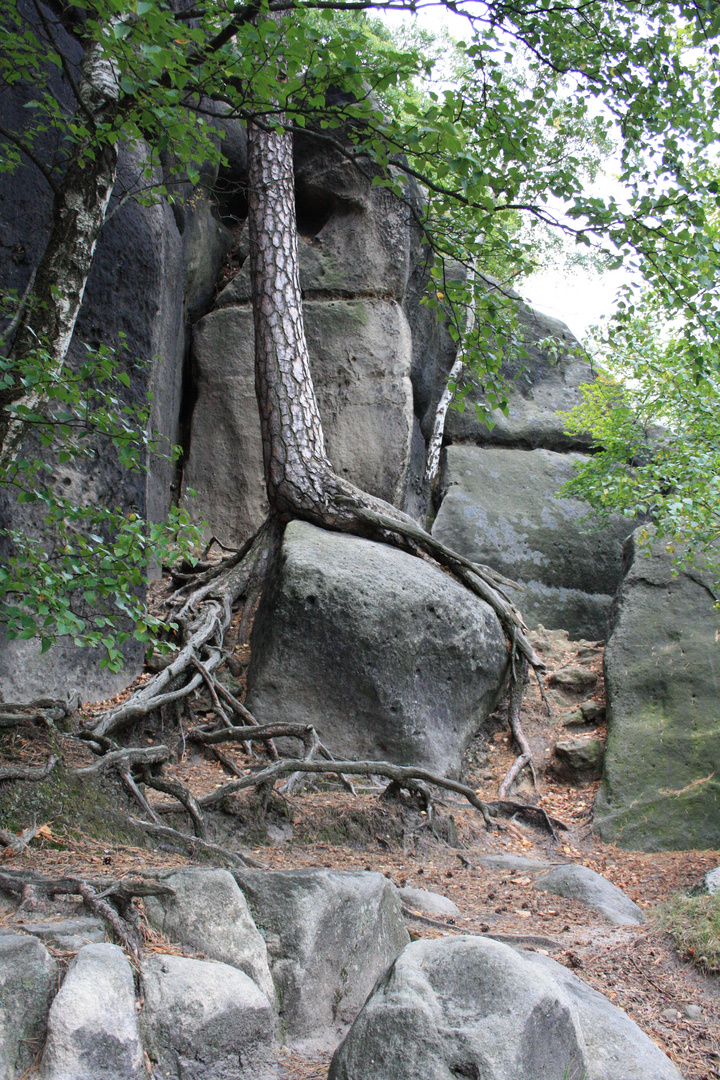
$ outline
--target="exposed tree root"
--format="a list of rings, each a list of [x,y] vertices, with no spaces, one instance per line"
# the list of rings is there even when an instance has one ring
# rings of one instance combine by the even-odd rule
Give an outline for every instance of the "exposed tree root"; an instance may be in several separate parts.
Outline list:
[[[528,804],[506,799],[499,799],[487,804],[498,812],[513,816],[518,815],[526,818],[533,823],[543,825],[555,840],[559,840],[556,830],[568,831],[568,826],[560,820],[548,814],[543,808]]]
[[[21,724],[39,722],[54,731],[57,722],[70,715],[76,710],[78,703],[77,698],[65,700],[48,698],[42,698],[26,703],[20,703],[4,702],[0,703],[0,728],[13,727]]]
[[[271,517],[241,551],[218,570],[209,570],[200,575],[201,583],[191,591],[186,583],[167,600],[169,617],[177,622],[183,631],[183,643],[172,663],[155,675],[125,703],[107,711],[92,729],[94,735],[106,736],[168,703],[188,697],[223,660],[222,646],[224,634],[232,619],[232,606],[247,593],[257,579],[264,580],[270,560],[280,541],[280,524]],[[197,663],[202,664],[203,671],[197,671]]]
[[[522,704],[525,682],[528,672],[528,664],[524,659],[520,674],[516,673],[511,682],[508,709],[508,719],[513,737],[521,753],[515,760],[499,787],[498,794],[500,799],[505,799],[510,792],[514,782],[524,768],[529,765],[532,773],[533,783],[537,785],[537,780],[530,747],[525,736],[520,723],[520,712]]]
[[[27,871],[0,871],[0,888],[19,898],[22,906],[39,906],[41,893],[48,897],[58,895],[80,895],[88,908],[110,925],[116,937],[127,950],[139,967],[141,962],[141,938],[132,920],[125,919],[109,901],[114,900],[126,911],[134,896],[163,895],[174,895],[174,891],[168,886],[156,881],[124,879],[119,881],[111,880],[89,881],[75,877],[52,879]]]
[[[198,837],[193,837],[167,826],[151,823],[129,816],[128,821],[133,825],[152,835],[181,843],[193,854],[198,850],[207,851],[234,865],[254,868],[267,869],[267,865],[245,853],[239,853],[202,839]]]
[[[383,775],[396,782],[423,781],[461,793],[480,811],[489,826],[491,822],[488,806],[468,787],[419,769],[372,761],[335,761],[312,728],[288,724],[261,725],[213,674],[224,658],[224,635],[232,620],[233,606],[242,600],[253,606],[281,541],[283,527],[278,517],[271,517],[241,551],[213,566],[205,565],[194,581],[188,573],[179,575],[179,586],[166,601],[167,616],[182,630],[182,642],[176,657],[122,704],[105,713],[89,735],[101,747],[108,736],[137,718],[188,696],[204,682],[223,727],[218,731],[193,731],[192,739],[210,746],[226,741],[242,741],[249,751],[251,741],[264,741],[274,764],[249,776],[240,775],[197,801],[183,785],[146,772],[145,782],[178,798],[193,820],[196,842],[208,842],[202,812],[233,792],[252,787],[269,792],[276,780],[288,776],[286,791],[297,790],[309,775],[333,772],[353,792],[348,775]],[[417,556],[430,557],[494,610],[509,641],[509,667],[514,674],[516,654],[540,676],[545,667],[526,635],[527,626],[502,587],[516,585],[487,567],[476,564],[441,544],[401,511],[363,492],[332,473],[323,472],[320,487],[323,497],[303,506],[301,516],[318,525],[399,546]],[[121,779],[151,821],[153,829],[164,828],[133,779],[129,766],[142,761],[117,758]],[[511,698],[511,727],[524,755],[528,749],[517,719],[522,692],[522,679],[513,679]],[[303,759],[279,760],[273,738],[298,737],[303,743]],[[114,750],[83,771],[96,772],[114,765]],[[166,760],[156,747],[158,758],[145,757],[147,765]],[[501,797],[508,792],[515,774],[502,786]],[[242,727],[233,723],[232,714],[242,720]],[[276,492],[276,504],[282,506],[283,498]]]
[[[15,834],[4,828],[0,828],[0,844],[17,854],[20,854],[25,851],[42,826],[36,824],[26,829],[19,835]]]
[[[20,780],[29,781],[39,781],[46,778],[52,771],[60,759],[57,755],[51,755],[45,765],[36,767],[26,766],[6,766],[0,767],[0,781]]]
[[[156,790],[173,796],[184,806],[193,822],[196,837],[204,841],[208,840],[207,829],[204,816],[196,800],[188,788],[177,780],[172,780],[165,777],[153,776],[146,770],[144,776],[145,783]]]
[[[324,774],[341,772],[348,775],[384,776],[401,783],[406,780],[421,781],[461,794],[477,809],[481,812],[487,825],[492,826],[490,811],[487,804],[470,788],[458,782],[415,767],[398,766],[388,762],[376,761],[325,761],[284,759],[245,777],[230,781],[198,799],[201,808],[210,808],[221,802],[229,795],[245,789],[264,786],[294,772]]]
[[[110,770],[127,771],[130,767],[140,765],[161,764],[169,759],[170,753],[169,748],[161,744],[144,748],[129,748],[108,753],[101,757],[90,765],[73,770],[73,774],[77,776],[84,776],[95,775]]]

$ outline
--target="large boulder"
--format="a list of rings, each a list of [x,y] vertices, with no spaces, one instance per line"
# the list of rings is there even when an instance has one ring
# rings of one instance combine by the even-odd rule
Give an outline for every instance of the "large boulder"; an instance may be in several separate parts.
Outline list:
[[[410,1076],[431,1080],[462,1078],[476,1080],[680,1080],[680,1074],[663,1052],[619,1009],[556,962],[534,953],[521,953],[500,942],[482,938],[460,937],[413,942],[402,952],[385,976],[381,978],[332,1061],[328,1080],[403,1080]]]
[[[660,543],[641,548],[639,531],[628,540],[625,554],[627,571],[617,598],[614,627],[605,652],[608,733],[603,782],[595,804],[595,829],[604,840],[641,851],[720,847],[720,734],[718,730],[718,615],[715,605],[717,598],[712,576],[699,568],[676,573],[671,557]]]
[[[288,525],[280,554],[264,592],[254,623],[247,705],[260,722],[269,722],[281,714],[286,720],[315,726],[324,742],[337,757],[371,758],[421,766],[446,775],[459,772],[463,752],[502,692],[508,663],[506,639],[492,610],[438,568],[388,546],[323,530],[297,520]]]
[[[54,1000],[48,1017],[48,1032],[40,1067],[40,1080],[141,1080],[146,1077],[136,1008],[133,970],[120,947],[110,944],[90,944],[81,949],[72,963],[61,988]]]
[[[334,1043],[357,1014],[375,982],[409,941],[395,886],[380,873],[318,870],[265,871],[240,869],[234,873],[267,940],[278,994],[280,1020],[285,1036],[292,1040],[316,1040]]]
[[[513,598],[530,626],[562,627],[574,637],[604,640],[612,599],[621,577],[622,545],[633,525],[618,515],[597,531],[590,531],[589,506],[575,499],[555,497],[561,485],[572,477],[574,463],[582,458],[541,448],[533,451],[453,445],[447,448],[444,476],[445,494],[433,527],[433,536],[474,561],[486,563],[524,586],[521,592],[513,591]]]
[[[141,1020],[146,1049],[151,1059],[159,1063],[163,1077],[178,1077],[184,1080],[259,1080],[273,1043],[275,1018],[270,1002],[246,974],[228,965],[172,955],[155,954],[144,961],[142,977],[144,1002]]]
[[[230,873],[221,869],[211,870],[183,869],[163,877],[163,882],[174,890],[174,896],[146,897],[145,906],[149,921],[172,941],[200,950],[208,957],[232,966],[246,973],[257,985],[270,1001],[274,1003],[274,990],[265,943],[251,915],[244,897]]]
[[[36,938],[14,933],[0,933],[0,1079],[5,1080],[16,1080],[25,1074],[42,1045],[50,1002],[57,987],[58,975],[56,962]]]
[[[312,371],[329,457],[337,472],[370,493],[397,504],[402,500],[413,434],[412,390],[410,382],[410,334],[402,310],[396,303],[383,299],[307,301],[303,309]],[[193,413],[189,454],[183,476],[184,489],[197,491],[197,498],[185,496],[185,504],[193,520],[204,516],[212,533],[227,544],[238,544],[254,532],[267,514],[261,438],[255,389],[253,315],[249,305],[222,308],[205,316],[195,328],[193,350],[197,384],[197,400]]]

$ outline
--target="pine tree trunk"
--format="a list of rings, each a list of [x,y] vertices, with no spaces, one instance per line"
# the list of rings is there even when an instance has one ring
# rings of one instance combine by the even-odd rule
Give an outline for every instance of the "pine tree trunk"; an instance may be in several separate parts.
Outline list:
[[[270,504],[281,516],[314,515],[326,499],[325,486],[332,469],[326,454],[323,431],[311,373],[302,310],[295,210],[292,135],[285,131],[266,130],[252,123],[249,128],[249,232],[255,339],[256,390],[261,424],[266,482]]]

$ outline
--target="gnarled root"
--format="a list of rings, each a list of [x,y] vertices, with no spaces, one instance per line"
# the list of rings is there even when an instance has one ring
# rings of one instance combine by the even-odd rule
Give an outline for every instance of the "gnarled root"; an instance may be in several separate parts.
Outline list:
[[[93,735],[106,736],[168,703],[183,699],[193,692],[223,660],[222,646],[225,631],[231,622],[233,604],[248,594],[258,580],[264,580],[271,559],[280,542],[281,527],[276,518],[269,518],[238,555],[221,563],[215,574],[209,570],[202,573],[196,588],[191,590],[185,583],[167,601],[169,617],[183,627],[183,644],[172,662],[155,675],[125,703],[107,711],[93,728]]]
[[[520,751],[519,755],[515,760],[499,787],[498,795],[501,800],[506,798],[509,794],[515,781],[525,767],[529,765],[534,785],[537,780],[530,747],[520,724],[520,715],[524,691],[524,686],[528,673],[528,666],[527,661],[523,661],[520,672],[514,674],[511,684],[508,707],[508,720],[512,735]]]
[[[174,891],[168,886],[156,881],[140,879],[125,879],[118,881],[107,879],[92,881],[77,877],[50,878],[28,871],[2,871],[0,875],[0,887],[21,900],[21,907],[28,904],[30,897],[38,905],[40,895],[51,897],[57,895],[80,895],[88,908],[110,925],[116,937],[140,967],[141,941],[134,925],[120,914],[110,901],[114,900],[121,908],[126,908],[134,896],[163,895],[174,895]]]

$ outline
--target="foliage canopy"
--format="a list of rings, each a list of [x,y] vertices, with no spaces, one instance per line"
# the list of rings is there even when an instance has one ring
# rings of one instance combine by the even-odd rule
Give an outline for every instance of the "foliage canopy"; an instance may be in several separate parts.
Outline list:
[[[581,0],[515,5],[499,0],[467,0],[439,5],[459,15],[465,28],[450,68],[419,32],[388,36],[373,17],[381,9],[414,12],[421,6],[409,0],[264,0],[247,4],[158,0],[5,0],[0,61],[0,94],[31,85],[23,130],[0,128],[3,150],[0,168],[13,170],[28,160],[41,170],[57,200],[72,162],[94,161],[104,148],[133,143],[144,147],[144,170],[134,189],[115,196],[176,199],[199,179],[202,166],[223,159],[217,115],[268,126],[305,127],[407,203],[429,248],[430,303],[450,305],[458,338],[468,309],[475,311],[474,330],[464,344],[465,356],[481,378],[489,409],[506,404],[500,362],[512,336],[512,304],[501,287],[487,288],[487,274],[500,268],[506,282],[532,268],[537,250],[532,228],[517,228],[520,221],[551,227],[600,254],[610,266],[635,261],[666,311],[703,336],[703,348],[685,352],[691,378],[715,365],[720,334],[717,304],[720,244],[708,224],[708,208],[717,206],[719,189],[712,170],[717,145],[720,89],[717,66],[720,6],[692,0]],[[70,628],[61,611],[43,609],[48,583],[28,576],[17,565],[3,585],[15,633],[39,632],[48,640]],[[79,59],[97,49],[112,74],[111,107],[91,111],[79,88]],[[595,195],[590,184],[600,154],[613,142],[624,197]],[[115,605],[124,611],[137,579],[121,542],[106,577],[122,581]],[[43,341],[7,378],[21,385],[43,364]],[[57,371],[50,367],[44,401],[62,405]],[[59,502],[50,514],[54,525],[73,520],[74,509]],[[11,468],[4,482],[27,481],[37,464]],[[116,516],[101,537],[103,545],[128,531]],[[70,414],[82,411],[79,398],[64,403]],[[98,398],[91,427],[107,408]],[[71,100],[56,93],[60,73]],[[145,547],[158,541],[152,530],[143,532]],[[87,537],[95,527],[86,521],[77,532]],[[445,273],[453,263],[473,273]],[[72,441],[70,420],[60,435]],[[30,595],[39,617],[23,602]]]

